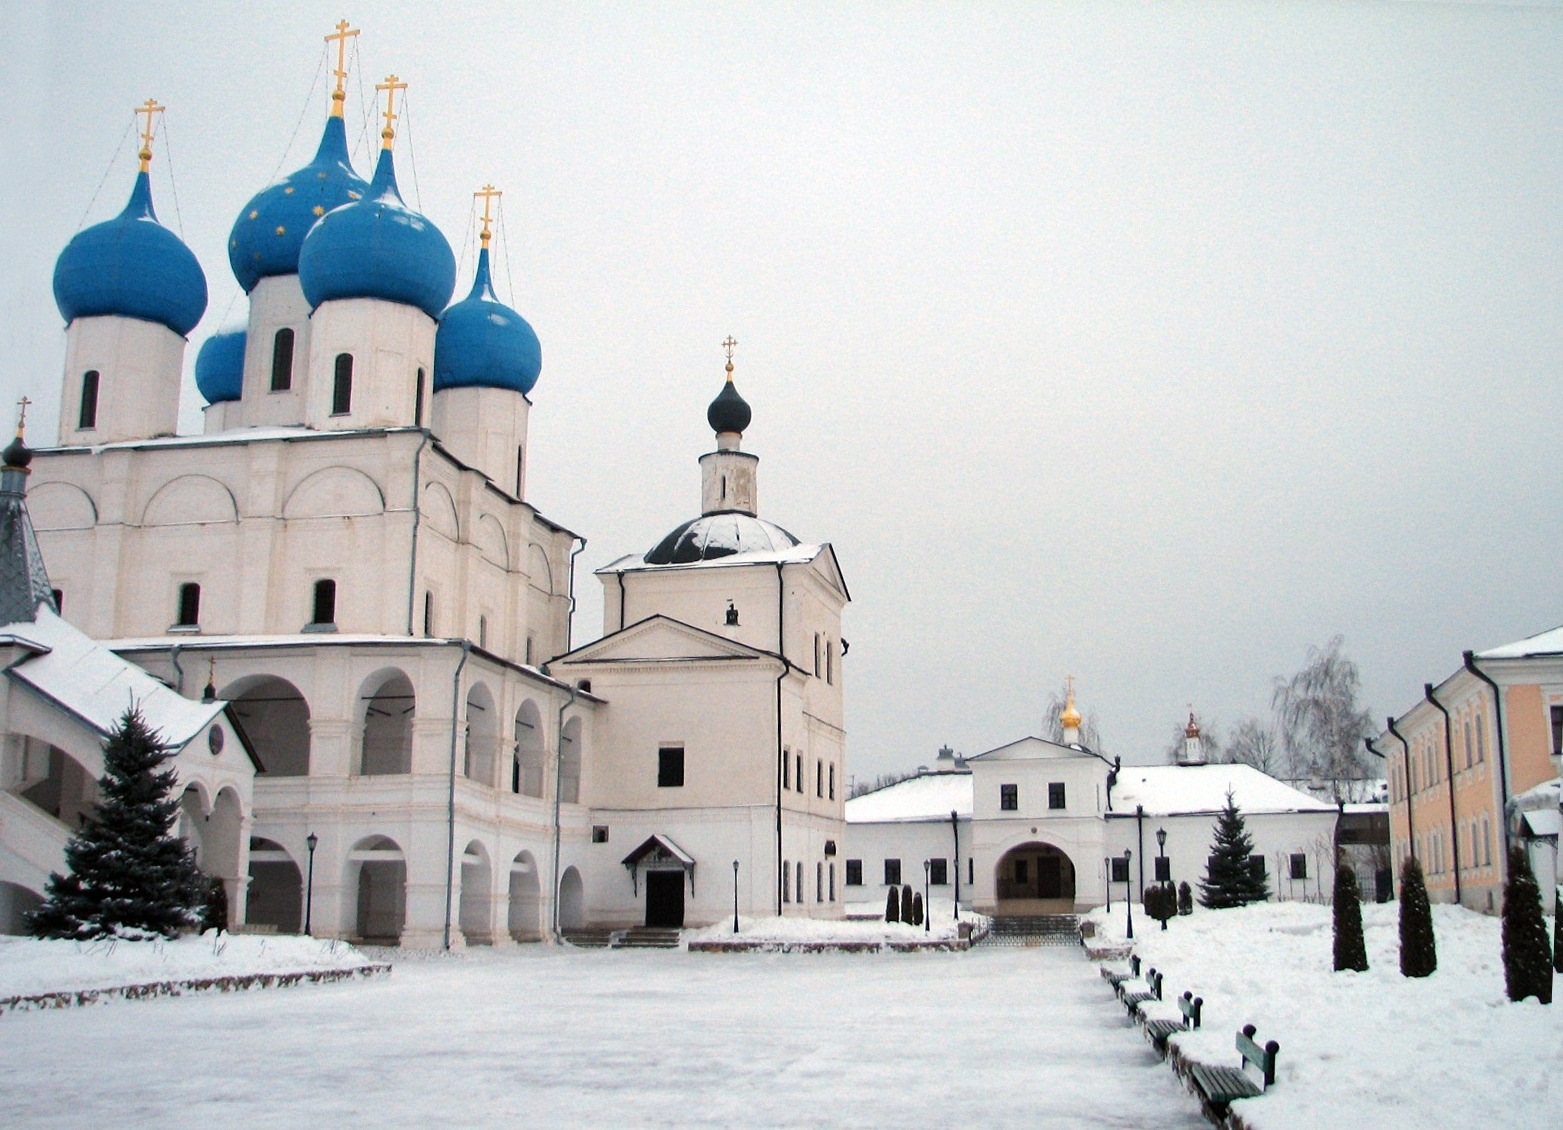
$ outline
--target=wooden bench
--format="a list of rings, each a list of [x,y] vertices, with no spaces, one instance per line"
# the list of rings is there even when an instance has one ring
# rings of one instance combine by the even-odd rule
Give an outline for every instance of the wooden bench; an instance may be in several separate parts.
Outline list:
[[[1181,1031],[1199,1030],[1203,1002],[1202,998],[1193,996],[1191,992],[1185,991],[1176,1001],[1182,1016],[1181,1020],[1166,1018],[1147,1019],[1144,1024],[1145,1033],[1159,1050],[1165,1050],[1166,1042],[1172,1034]]]
[[[1163,976],[1156,970],[1151,967],[1145,980],[1146,988],[1132,988],[1135,982],[1129,981],[1122,982],[1118,988],[1118,994],[1129,1016],[1133,1018],[1141,1004],[1154,1000],[1161,1000]]]
[[[1260,1047],[1254,1038],[1256,1034],[1255,1025],[1247,1024],[1236,1034],[1236,1047],[1242,1057],[1242,1065],[1236,1068],[1198,1063],[1190,1064],[1190,1075],[1202,1098],[1218,1120],[1223,1117],[1229,1104],[1236,1099],[1257,1097],[1275,1082],[1275,1063],[1280,1044],[1273,1040]],[[1261,1070],[1264,1085],[1257,1083],[1245,1072],[1250,1063]]]
[[[1103,973],[1107,980],[1116,992],[1123,982],[1140,978],[1141,960],[1138,955],[1130,955],[1130,971],[1126,973],[1122,972],[1114,973]]]

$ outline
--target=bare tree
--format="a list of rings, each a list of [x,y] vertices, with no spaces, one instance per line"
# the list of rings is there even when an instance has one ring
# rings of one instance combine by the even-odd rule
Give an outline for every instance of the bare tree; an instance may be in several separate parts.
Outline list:
[[[1042,735],[1047,740],[1063,745],[1064,738],[1063,727],[1060,717],[1069,701],[1069,684],[1067,680],[1051,696],[1044,713]],[[1098,715],[1092,710],[1083,715],[1078,741],[1081,745],[1099,754],[1104,753],[1100,737]]]
[[[1309,648],[1307,665],[1289,679],[1276,678],[1272,701],[1281,741],[1292,776],[1310,776],[1327,783],[1335,801],[1354,800],[1373,776],[1363,754],[1363,739],[1373,733],[1369,712],[1358,705],[1360,679],[1357,665],[1342,653],[1343,637],[1336,635],[1323,647]]]
[[[1225,746],[1224,761],[1248,765],[1272,776],[1281,776],[1285,770],[1283,750],[1274,725],[1261,722],[1258,718],[1251,716],[1239,722]]]
[[[847,799],[853,799],[891,786],[918,776],[917,771],[897,771],[876,775],[872,780],[860,780],[854,777],[849,786]]]

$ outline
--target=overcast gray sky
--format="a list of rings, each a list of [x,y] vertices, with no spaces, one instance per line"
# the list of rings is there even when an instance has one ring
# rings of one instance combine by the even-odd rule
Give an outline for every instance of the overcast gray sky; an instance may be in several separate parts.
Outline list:
[[[703,409],[721,385],[723,337],[738,338],[737,383],[755,411],[744,445],[761,456],[760,511],[804,539],[834,542],[855,598],[846,620],[850,769],[861,776],[929,761],[941,742],[971,754],[1038,730],[1046,697],[1071,672],[1111,754],[1153,761],[1189,704],[1224,725],[1267,708],[1272,677],[1300,667],[1308,647],[1343,632],[1376,714],[1405,710],[1469,648],[1496,645],[1563,622],[1558,577],[1563,351],[1563,14],[1554,6],[1395,4],[358,4],[341,11],[362,29],[348,120],[363,129],[359,91],[393,70],[411,84],[398,161],[404,192],[444,230],[471,277],[471,192],[488,180],[505,190],[501,290],[540,333],[545,369],[533,396],[530,499],[583,535],[576,641],[598,634],[601,592],[591,570],[653,542],[699,508],[697,456],[712,447]],[[249,195],[311,154],[328,104],[322,38],[338,14],[313,3],[20,4],[2,3],[8,60],[0,78],[10,150],[0,185],[3,394],[37,399],[35,440],[53,436],[64,338],[49,286],[54,258],[76,230],[121,208],[134,171],[129,109],[152,95],[170,107],[153,179],[159,213],[201,258],[213,298],[189,350],[245,310],[224,253],[227,231]]]

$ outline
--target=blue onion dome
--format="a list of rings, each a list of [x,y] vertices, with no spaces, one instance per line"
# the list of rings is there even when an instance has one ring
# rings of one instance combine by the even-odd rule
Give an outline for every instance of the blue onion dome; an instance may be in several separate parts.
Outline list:
[[[329,211],[366,195],[369,186],[351,167],[343,119],[332,115],[327,121],[317,152],[311,162],[254,195],[242,211],[231,229],[228,250],[230,267],[244,291],[249,294],[263,277],[297,274],[302,241],[315,222]]]
[[[449,302],[455,282],[455,259],[446,238],[427,218],[406,206],[398,192],[391,149],[382,149],[373,179],[363,199],[344,204],[321,217],[306,235],[299,257],[299,278],[306,298],[313,309],[332,299],[373,298],[415,306],[436,320]]]
[[[148,172],[139,172],[127,206],[117,217],[82,230],[69,243],[56,261],[53,284],[57,308],[68,323],[82,317],[123,316],[161,324],[181,336],[187,336],[205,313],[208,297],[205,275],[192,251],[173,233],[159,223],[153,210]]]
[[[539,339],[527,321],[509,307],[499,302],[491,284],[489,249],[485,247],[480,251],[474,285],[468,297],[443,311],[435,338],[433,391],[459,387],[489,387],[529,393],[539,378],[542,360]]]
[[[707,416],[708,422],[713,431],[719,434],[726,432],[742,434],[751,422],[752,414],[750,406],[738,393],[732,379],[732,365],[729,361],[727,380],[722,390],[708,407]]]
[[[736,511],[723,511],[705,515],[682,524],[661,540],[643,559],[647,564],[689,564],[744,553],[770,553],[783,551],[801,543],[795,536],[773,523]]]
[[[209,337],[200,348],[195,363],[195,379],[198,389],[208,404],[241,400],[247,332],[242,326],[223,329]]]

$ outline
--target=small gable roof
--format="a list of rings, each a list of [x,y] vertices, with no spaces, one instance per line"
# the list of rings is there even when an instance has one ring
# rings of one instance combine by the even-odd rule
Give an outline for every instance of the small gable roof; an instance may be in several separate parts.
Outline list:
[[[757,648],[662,614],[655,614],[555,659],[551,665],[601,663],[653,663],[690,660],[745,661],[781,658],[773,652]]]
[[[1055,760],[1083,758],[1104,761],[1099,755],[1081,746],[1069,746],[1038,737],[1029,736],[985,752],[968,757],[967,761]]]

